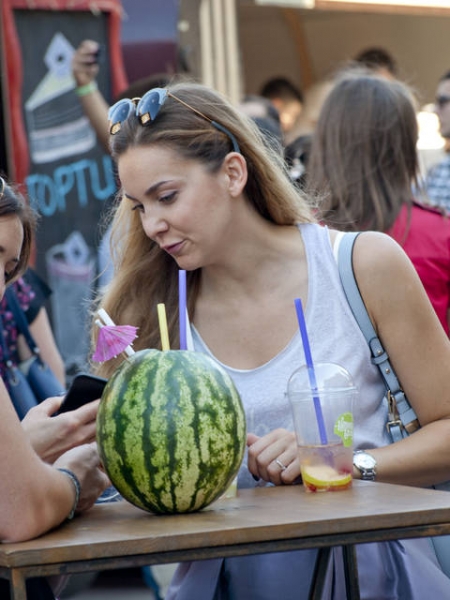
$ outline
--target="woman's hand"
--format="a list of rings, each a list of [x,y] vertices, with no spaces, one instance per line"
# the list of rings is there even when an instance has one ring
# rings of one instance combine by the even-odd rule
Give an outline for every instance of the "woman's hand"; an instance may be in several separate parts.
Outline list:
[[[55,467],[68,469],[74,473],[78,479],[80,484],[80,496],[76,508],[76,512],[81,512],[90,508],[101,494],[111,483],[101,467],[100,459],[97,450],[96,443],[82,445],[72,449],[62,455],[54,464]]]
[[[263,479],[276,485],[297,483],[300,473],[300,467],[298,455],[297,444],[295,434],[283,429],[277,429],[262,437],[259,437],[251,433],[247,434],[248,457],[248,467],[253,476]]]
[[[60,408],[63,396],[49,398],[30,410],[22,421],[22,426],[36,453],[47,463],[53,463],[64,453],[73,448],[82,444],[86,444],[94,441],[96,432],[96,418],[100,400],[96,400],[81,407],[76,410],[52,416]]]

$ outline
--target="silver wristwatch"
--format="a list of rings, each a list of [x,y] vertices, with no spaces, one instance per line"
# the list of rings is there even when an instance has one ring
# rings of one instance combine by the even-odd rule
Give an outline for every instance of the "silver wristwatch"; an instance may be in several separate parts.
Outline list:
[[[374,481],[376,477],[376,471],[377,463],[375,459],[372,455],[367,452],[362,450],[359,450],[354,453],[353,460],[353,465],[361,472],[361,480]]]

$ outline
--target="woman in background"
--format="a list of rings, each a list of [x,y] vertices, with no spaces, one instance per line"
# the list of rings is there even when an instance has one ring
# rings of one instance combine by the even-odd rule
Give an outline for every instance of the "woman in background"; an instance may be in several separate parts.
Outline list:
[[[418,128],[412,93],[406,85],[397,80],[389,80],[361,70],[350,70],[340,75],[322,107],[312,144],[307,171],[308,188],[318,196],[318,218],[331,227],[346,231],[374,230],[387,233],[400,244],[413,263],[444,329],[449,335],[450,283],[450,220],[437,210],[420,203],[413,197],[412,188],[417,189],[418,162],[417,149]]]

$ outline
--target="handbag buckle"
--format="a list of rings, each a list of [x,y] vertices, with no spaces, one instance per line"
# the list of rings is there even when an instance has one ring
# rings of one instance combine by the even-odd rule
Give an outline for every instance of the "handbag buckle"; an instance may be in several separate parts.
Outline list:
[[[421,427],[417,418],[410,422],[406,424],[404,424],[400,417],[397,407],[397,404],[394,396],[389,389],[387,393],[388,409],[388,421],[386,425],[388,432],[390,433],[392,428],[396,426],[400,427],[400,429],[404,430],[409,434],[413,433]]]
[[[390,390],[387,391],[388,413],[388,420],[386,424],[386,429],[394,440],[397,436],[394,435],[393,430],[397,429],[401,437],[405,437],[403,433],[404,429],[404,426],[399,414],[395,397]]]
[[[397,427],[401,429],[403,429],[403,424],[401,420],[399,419],[390,419],[386,424],[386,428],[389,433],[391,433],[391,429],[395,427]]]
[[[388,414],[389,419],[388,423],[398,423],[398,422],[402,423],[398,413],[397,404],[394,396],[390,390],[387,391]]]

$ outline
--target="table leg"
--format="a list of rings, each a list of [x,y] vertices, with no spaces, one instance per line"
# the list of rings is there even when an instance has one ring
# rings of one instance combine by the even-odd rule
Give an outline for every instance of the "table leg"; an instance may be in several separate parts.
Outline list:
[[[359,580],[356,550],[355,546],[352,544],[342,546],[343,551],[343,555],[345,579],[346,584],[347,600],[360,600]]]
[[[18,569],[11,569],[10,590],[10,596],[11,600],[27,600],[26,581],[24,576],[22,572]]]
[[[329,547],[321,547],[318,551],[309,595],[309,600],[322,600],[323,591],[327,570],[332,549]]]

